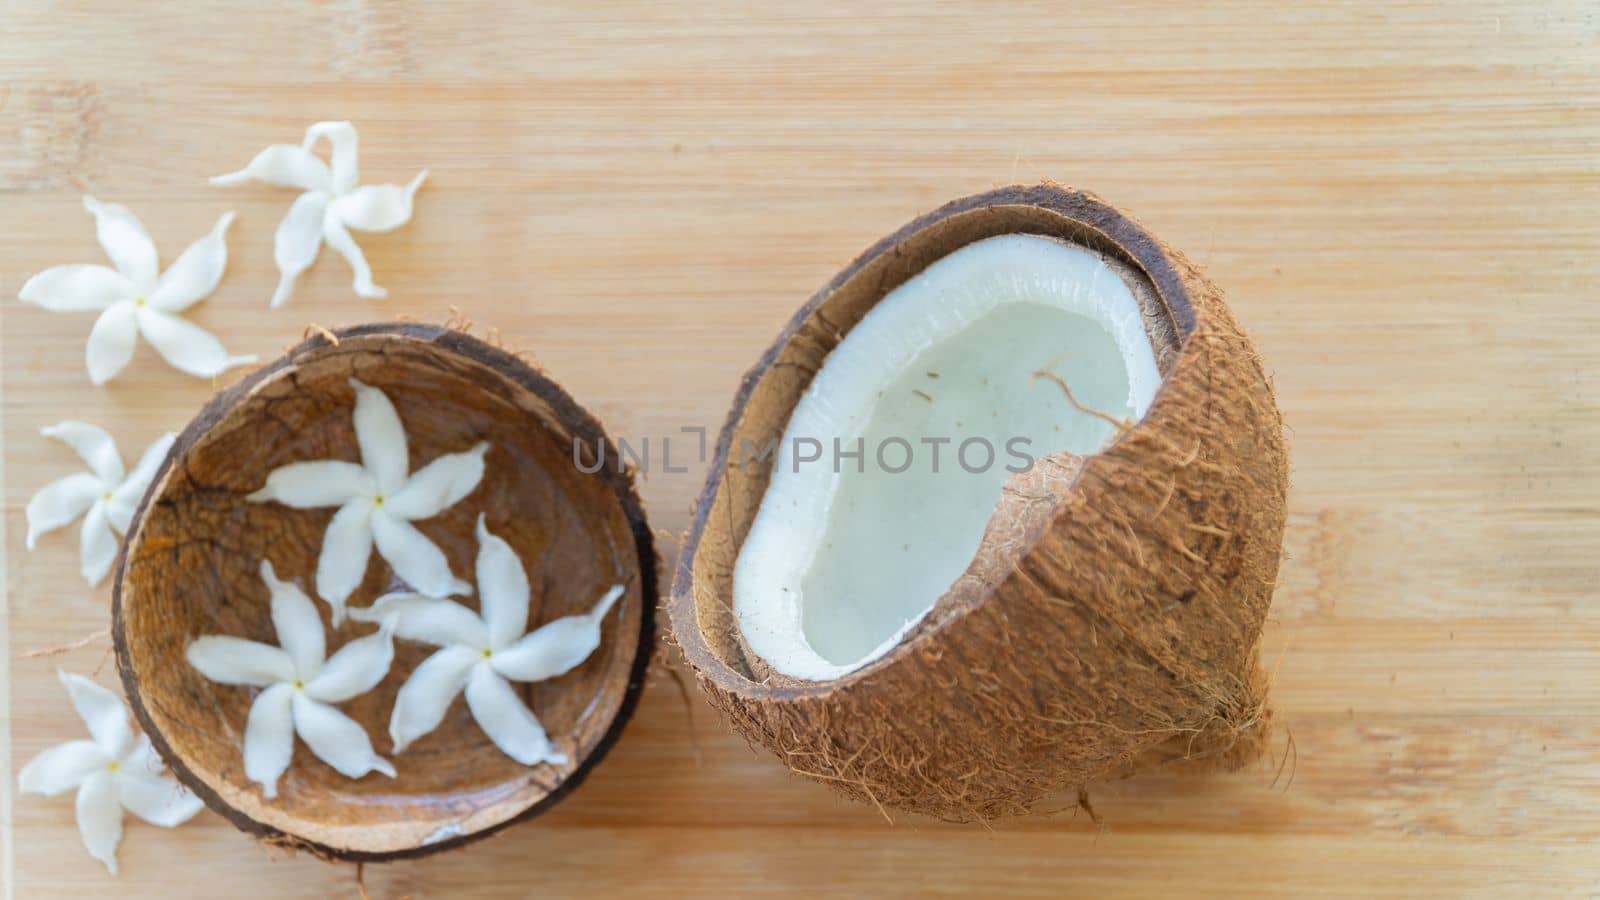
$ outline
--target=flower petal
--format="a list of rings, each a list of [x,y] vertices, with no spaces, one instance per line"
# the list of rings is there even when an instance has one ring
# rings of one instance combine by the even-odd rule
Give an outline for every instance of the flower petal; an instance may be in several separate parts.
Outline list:
[[[186,822],[203,808],[202,801],[173,778],[120,771],[116,779],[120,804],[140,818],[153,825],[170,828]]]
[[[140,734],[135,737],[132,748],[119,760],[119,767],[121,771],[151,776],[160,776],[166,768],[165,763],[156,752],[148,736],[144,734]]]
[[[409,459],[406,433],[394,405],[383,391],[353,378],[348,380],[355,394],[353,423],[364,466],[375,478],[380,492],[388,496],[396,492],[405,484],[409,466]]]
[[[212,377],[236,366],[254,363],[259,358],[255,355],[231,356],[218,338],[209,332],[173,314],[146,307],[137,307],[136,314],[139,331],[169,364],[183,372],[199,377]]]
[[[427,177],[429,171],[423,170],[405,186],[388,184],[359,187],[341,196],[334,204],[336,214],[348,228],[373,232],[386,232],[405,224],[412,216],[414,194]]]
[[[269,146],[258,153],[244,169],[210,178],[208,183],[219,186],[230,186],[251,180],[255,180],[281,187],[297,188],[308,191],[327,191],[331,184],[327,164],[306,149],[294,145],[280,144]]]
[[[348,642],[328,660],[321,670],[305,686],[306,693],[313,699],[327,703],[341,703],[368,692],[377,686],[388,673],[394,657],[392,628],[385,626],[379,632]]]
[[[274,501],[299,509],[340,506],[358,497],[371,497],[376,491],[376,484],[361,465],[342,461],[321,460],[286,464],[270,472],[264,487],[246,497],[252,502]]]
[[[76,798],[76,816],[81,838],[90,855],[103,862],[114,876],[117,872],[116,850],[122,835],[122,808],[115,776],[110,771],[103,771],[89,777],[79,789]]]
[[[430,518],[466,497],[481,481],[485,467],[484,456],[491,446],[486,442],[481,442],[469,451],[441,456],[411,475],[393,495],[386,498],[384,510],[390,515],[409,520]]]
[[[475,666],[471,671],[465,691],[468,706],[480,727],[503,752],[520,763],[531,766],[541,763],[564,764],[568,758],[554,750],[541,724],[518,696],[510,684],[489,666]]]
[[[70,446],[98,477],[108,485],[113,485],[125,478],[124,465],[113,439],[108,432],[96,426],[76,421],[64,421],[40,430],[43,436],[60,441]]]
[[[317,257],[323,241],[323,223],[329,203],[328,195],[319,191],[304,193],[294,202],[276,230],[274,251],[275,261],[280,273],[280,279],[270,302],[271,307],[279,307],[291,297],[297,277],[314,262]]]
[[[432,597],[471,595],[471,585],[455,577],[444,554],[434,543],[408,522],[389,515],[381,509],[374,509],[370,519],[373,540],[379,552],[399,577],[414,590]]]
[[[352,124],[347,121],[325,121],[313,124],[306,130],[301,147],[307,151],[312,150],[319,139],[326,138],[332,147],[331,186],[335,193],[345,193],[356,185],[359,173],[357,164],[358,136]]]
[[[126,276],[111,268],[99,265],[81,264],[57,266],[38,273],[27,280],[19,292],[19,299],[52,311],[81,311],[102,310],[119,301],[133,299],[138,291]]]
[[[83,521],[80,532],[80,574],[90,586],[98,585],[107,575],[115,561],[119,545],[118,537],[111,527],[107,503],[97,502],[90,507]]]
[[[325,243],[345,258],[353,273],[352,289],[358,296],[368,299],[381,299],[387,297],[387,291],[375,284],[370,267],[361,249],[334,212],[330,210],[323,220],[322,236]]]
[[[122,700],[116,693],[84,677],[58,670],[58,677],[68,692],[75,710],[87,727],[96,744],[110,760],[119,759],[133,747],[133,735],[128,723],[127,712]]]
[[[564,674],[585,661],[600,644],[602,618],[624,591],[621,585],[613,587],[589,613],[557,619],[535,630],[509,648],[495,651],[490,663],[502,676],[519,681],[540,681]]]
[[[160,277],[154,290],[147,299],[150,306],[168,312],[179,312],[208,296],[214,291],[226,267],[228,256],[225,234],[236,215],[230,211],[222,215],[209,233],[187,247],[179,257]]]
[[[206,678],[218,684],[233,685],[265,686],[294,680],[296,674],[293,659],[282,649],[261,643],[228,636],[203,636],[191,643],[186,652],[187,661]]]
[[[89,473],[77,473],[47,484],[30,499],[26,509],[27,528],[26,545],[29,550],[35,549],[38,536],[65,526],[85,513],[105,492],[101,479]]]
[[[158,272],[158,260],[156,248],[139,219],[124,206],[112,203],[103,203],[87,195],[82,199],[85,209],[95,216],[99,242],[117,270],[133,283],[136,294],[149,290],[154,286]]]
[[[396,697],[389,727],[394,752],[399,753],[417,739],[436,729],[456,697],[465,687],[470,670],[482,659],[480,654],[465,646],[448,646],[431,655],[418,666],[400,689]]]
[[[477,521],[476,532],[479,548],[476,560],[476,575],[482,617],[488,629],[490,646],[498,650],[521,638],[526,630],[530,598],[530,584],[522,562],[510,545],[487,530],[484,515],[480,514]]]
[[[394,592],[380,597],[369,607],[352,608],[349,613],[353,620],[392,627],[397,638],[440,646],[463,645],[477,652],[488,647],[487,630],[478,615],[460,604],[444,599],[437,599],[413,592]]]
[[[33,757],[21,770],[17,779],[21,793],[53,796],[81,784],[95,772],[104,770],[113,760],[93,740],[74,740],[53,746]]]
[[[168,432],[159,437],[146,448],[134,468],[113,492],[111,502],[113,507],[120,504],[126,507],[130,516],[133,510],[142,499],[177,438],[176,433]],[[113,524],[121,533],[126,533],[128,522],[124,521],[119,525],[113,515]]]
[[[117,302],[101,313],[92,327],[86,343],[85,362],[92,383],[101,386],[121,372],[132,359],[138,338],[137,315],[138,307],[129,302]]]
[[[373,544],[370,522],[373,511],[372,503],[365,498],[359,498],[348,503],[335,514],[325,532],[316,575],[316,592],[332,607],[332,624],[337,627],[343,620],[345,602],[364,579]]]
[[[288,768],[292,759],[295,730],[291,704],[297,693],[290,683],[278,683],[266,688],[253,701],[248,715],[243,744],[243,755],[245,772],[248,779],[262,785],[263,795],[270,800],[277,796],[277,781]]]
[[[396,770],[389,762],[376,754],[364,729],[357,723],[339,710],[315,700],[302,692],[293,696],[293,713],[295,730],[315,755],[348,778],[360,778],[373,770],[394,778]]]
[[[278,579],[270,562],[263,559],[259,571],[270,592],[271,616],[280,646],[293,662],[298,677],[304,679],[314,676],[323,665],[326,651],[324,628],[315,605],[296,584]]]

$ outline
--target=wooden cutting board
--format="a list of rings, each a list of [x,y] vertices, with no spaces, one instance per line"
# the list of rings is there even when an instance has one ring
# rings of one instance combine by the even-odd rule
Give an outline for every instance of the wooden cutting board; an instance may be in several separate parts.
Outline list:
[[[0,14],[0,303],[2,335],[8,770],[80,729],[54,679],[57,666],[113,681],[104,639],[44,660],[22,655],[105,627],[110,587],[84,588],[69,533],[24,550],[26,499],[75,463],[38,428],[69,416],[107,425],[128,453],[185,422],[216,386],[171,372],[147,348],[109,389],[92,388],[81,363],[89,316],[47,313],[12,300],[27,274],[54,264],[99,260],[82,192],[133,206],[169,259],[227,209],[238,210],[228,277],[194,317],[238,351],[273,356],[307,328],[407,315],[441,322],[453,308],[532,352],[618,435],[642,438],[719,425],[738,378],[801,301],[871,241],[941,201],[1007,182],[1053,179],[1096,190],[1209,268],[1265,355],[1292,433],[1294,477],[1287,553],[1267,642],[1280,730],[1270,759],[1236,776],[1191,778],[1160,772],[1092,789],[1101,827],[1077,814],[961,829],[845,804],[729,735],[710,710],[658,675],[620,744],[585,786],[550,815],[459,853],[367,871],[373,897],[1301,895],[1600,894],[1600,153],[1600,22],[1591,3],[1109,4],[870,2],[855,7],[692,1],[607,3],[229,2],[181,11],[137,3],[12,0]],[[355,869],[264,850],[209,812],[171,833],[129,820],[116,880],[80,848],[69,799],[7,799],[7,885],[16,896],[315,897],[355,893]],[[326,255],[286,309],[270,310],[273,232],[292,195],[267,188],[213,189],[204,180],[328,117],[357,122],[366,181],[400,181],[431,168],[410,227],[362,240],[388,301],[355,299],[343,261]],[[681,533],[706,465],[650,473],[642,488],[658,529]]]

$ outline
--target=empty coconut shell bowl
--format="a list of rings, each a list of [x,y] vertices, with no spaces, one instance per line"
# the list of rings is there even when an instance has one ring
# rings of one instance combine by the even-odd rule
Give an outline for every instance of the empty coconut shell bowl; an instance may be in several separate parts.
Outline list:
[[[1258,645],[1279,565],[1288,474],[1282,423],[1262,363],[1211,281],[1135,221],[1093,195],[1050,184],[1000,189],[947,204],[878,242],[804,304],[738,386],[665,601],[675,642],[709,700],[737,730],[797,772],[873,806],[964,822],[1021,814],[1105,777],[1176,761],[1234,768],[1258,755],[1271,726]],[[653,650],[658,558],[631,476],[599,424],[549,378],[522,359],[449,328],[385,323],[315,336],[214,398],[177,440],[132,522],[117,567],[112,636],[134,714],[179,779],[240,827],[266,839],[346,860],[385,860],[455,846],[545,810],[578,785],[617,738],[636,702]]]
[[[132,522],[117,568],[112,628],[120,672],[135,715],[177,777],[219,813],[256,836],[330,857],[362,861],[411,856],[459,845],[548,808],[576,787],[608,751],[635,706],[653,647],[658,561],[631,475],[612,466],[584,473],[574,461],[617,457],[600,425],[549,378],[519,357],[449,328],[397,323],[356,327],[312,338],[215,397],[179,437]]]

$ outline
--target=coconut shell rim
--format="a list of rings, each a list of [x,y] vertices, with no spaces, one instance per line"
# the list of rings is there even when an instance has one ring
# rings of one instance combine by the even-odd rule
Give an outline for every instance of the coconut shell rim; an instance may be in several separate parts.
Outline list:
[[[599,438],[614,456],[617,451],[601,422],[537,365],[452,327],[403,321],[361,323],[311,335],[270,362],[213,395],[182,430],[155,473],[132,518],[113,566],[111,636],[120,680],[130,708],[140,727],[177,780],[236,828],[263,841],[309,852],[320,858],[360,863],[393,861],[421,857],[464,846],[541,815],[577,789],[614,746],[636,710],[657,644],[656,608],[658,604],[661,561],[631,472],[607,466],[603,471],[632,532],[639,568],[641,605],[640,636],[618,709],[594,746],[569,775],[535,803],[503,821],[472,832],[435,842],[386,851],[369,851],[329,845],[267,825],[222,798],[181,760],[146,709],[137,675],[132,669],[123,613],[125,576],[129,550],[139,533],[146,510],[163,485],[172,466],[267,379],[298,364],[306,355],[337,346],[343,340],[386,336],[417,341],[477,362],[524,388],[549,405],[556,419],[586,438]]]
[[[1034,185],[1011,185],[958,198],[917,217],[869,246],[799,307],[758,360],[743,374],[718,437],[705,484],[694,504],[690,528],[678,556],[666,604],[671,638],[700,677],[713,681],[721,689],[753,701],[791,701],[828,695],[866,680],[914,652],[918,646],[943,631],[943,627],[918,627],[885,655],[836,679],[815,681],[781,678],[764,683],[743,675],[709,647],[700,628],[694,588],[694,570],[702,536],[721,487],[735,433],[760,381],[816,311],[836,292],[870,264],[930,228],[956,216],[981,210],[1011,207],[1041,209],[1065,219],[1097,236],[1105,246],[1091,249],[1110,250],[1147,279],[1173,327],[1179,355],[1198,326],[1190,292],[1164,245],[1138,222],[1092,193],[1050,182]],[[956,616],[988,601],[996,587],[992,585]],[[1164,371],[1151,408],[1168,386],[1170,373]],[[874,305],[896,287],[898,283],[881,285]],[[1118,433],[1101,452],[1124,439],[1129,432]],[[1020,229],[1006,233],[1040,233]],[[976,238],[957,246],[966,246],[983,238]]]

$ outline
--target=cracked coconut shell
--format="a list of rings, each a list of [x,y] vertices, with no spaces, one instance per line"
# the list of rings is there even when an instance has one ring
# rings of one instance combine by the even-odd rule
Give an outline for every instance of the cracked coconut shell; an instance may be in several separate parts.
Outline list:
[[[1261,360],[1209,279],[1125,214],[1090,194],[1050,184],[1005,188],[958,200],[914,221],[869,249],[805,304],[743,380],[724,428],[678,565],[669,606],[673,635],[711,703],[747,738],[768,748],[793,770],[858,800],[960,822],[1027,813],[1045,797],[1124,771],[1184,758],[1233,769],[1256,757],[1270,732],[1259,641],[1280,563],[1288,464],[1282,422]],[[801,396],[836,346],[885,295],[960,247],[1010,233],[1042,235],[1092,250],[1123,279],[1138,302],[1162,380],[1147,413],[1091,455],[1057,454],[1008,479],[969,567],[891,651],[832,680],[807,681],[778,674],[749,651],[733,609],[735,563],[771,481],[774,456],[729,464],[740,446],[761,446],[782,435]]]

